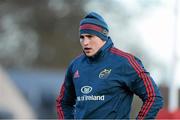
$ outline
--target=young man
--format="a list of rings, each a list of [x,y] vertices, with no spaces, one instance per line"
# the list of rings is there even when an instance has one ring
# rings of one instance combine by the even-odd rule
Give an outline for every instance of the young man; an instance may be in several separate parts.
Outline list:
[[[138,119],[151,118],[151,119],[155,118],[158,112],[163,104],[163,100],[160,94],[160,91],[148,72],[147,72],[139,59],[128,53],[122,51],[114,47],[111,39],[108,35],[108,26],[102,17],[98,13],[90,12],[85,18],[81,20],[80,25],[80,43],[82,47],[84,53],[73,60],[69,66],[66,73],[64,84],[62,85],[59,97],[57,99],[57,110],[59,119],[121,119],[125,119],[130,118],[130,113],[133,96],[134,93],[139,96],[143,100],[143,105],[137,117]]]

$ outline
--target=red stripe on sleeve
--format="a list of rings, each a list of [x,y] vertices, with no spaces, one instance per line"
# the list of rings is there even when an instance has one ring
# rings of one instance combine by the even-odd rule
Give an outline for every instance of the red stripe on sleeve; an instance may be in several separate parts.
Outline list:
[[[57,99],[56,106],[57,107],[58,119],[64,119],[64,115],[61,104],[64,94],[65,89],[64,84],[63,84],[61,88],[60,94]]]
[[[145,74],[143,69],[142,68],[135,59],[134,56],[133,56],[129,54],[119,50],[115,48],[111,48],[111,52],[120,56],[122,56],[128,59],[128,60],[137,73],[138,73],[139,77],[143,80],[148,96],[149,100],[148,98],[141,109],[140,113],[139,111],[138,119],[143,119],[146,115],[151,107],[155,99],[154,97],[155,95],[154,89],[151,81],[149,77]]]

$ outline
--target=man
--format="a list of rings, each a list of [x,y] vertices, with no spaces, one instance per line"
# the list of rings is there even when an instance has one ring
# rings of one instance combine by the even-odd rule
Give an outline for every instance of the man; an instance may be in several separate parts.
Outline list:
[[[122,51],[114,47],[111,39],[108,35],[109,30],[108,26],[102,17],[98,14],[94,12],[90,12],[85,18],[81,20],[80,25],[80,43],[82,47],[84,53],[76,58],[72,61],[67,70],[65,78],[64,83],[61,88],[60,94],[57,100],[57,110],[59,119],[107,119],[125,119],[130,118],[130,113],[133,96],[134,93],[139,96],[143,100],[143,105],[137,117],[139,119],[151,118],[151,119],[155,118],[158,112],[163,104],[163,100],[161,96],[158,88],[148,72],[144,68],[144,67],[139,59],[128,53]]]

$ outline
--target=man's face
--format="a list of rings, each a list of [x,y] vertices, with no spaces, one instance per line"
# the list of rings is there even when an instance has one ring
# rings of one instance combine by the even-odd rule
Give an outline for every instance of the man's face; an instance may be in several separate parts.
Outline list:
[[[90,56],[88,57],[95,55],[100,48],[107,42],[100,39],[100,38],[94,35],[86,34],[81,34],[80,37],[80,43],[83,49],[83,50],[87,56]]]

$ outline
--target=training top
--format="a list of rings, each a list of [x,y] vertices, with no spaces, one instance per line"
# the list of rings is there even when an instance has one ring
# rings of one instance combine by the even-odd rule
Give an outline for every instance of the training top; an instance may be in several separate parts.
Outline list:
[[[131,54],[122,51],[114,47],[112,42],[110,38],[105,45],[92,57],[88,57],[84,54],[82,54],[73,60],[69,66],[66,72],[65,79],[60,91],[60,94],[57,98],[57,111],[59,119],[130,119],[130,112],[134,93],[144,102],[137,116],[137,119],[155,118],[158,112],[163,105],[163,99],[157,86],[152,78],[148,72],[147,72],[139,59]]]

